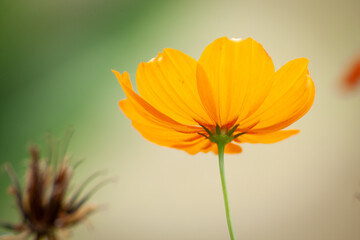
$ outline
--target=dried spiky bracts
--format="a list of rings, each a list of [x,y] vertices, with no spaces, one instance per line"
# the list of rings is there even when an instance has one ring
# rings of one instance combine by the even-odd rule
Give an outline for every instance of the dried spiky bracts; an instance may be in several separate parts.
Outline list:
[[[102,181],[96,185],[86,194],[82,194],[88,184],[93,180],[100,176],[102,172],[97,172],[88,177],[77,189],[70,194],[70,186],[74,170],[74,167],[70,166],[68,158],[63,154],[58,165],[49,159],[45,159],[41,160],[39,149],[32,145],[29,150],[30,154],[30,163],[28,167],[25,185],[23,190],[14,171],[10,165],[6,165],[5,168],[11,179],[12,185],[9,189],[9,193],[14,196],[17,208],[20,213],[21,220],[19,224],[0,223],[1,226],[18,234],[17,236],[10,236],[8,235],[0,237],[0,240],[21,239],[27,239],[29,236],[36,240],[44,239],[53,240],[60,239],[59,233],[67,230],[85,219],[96,210],[96,206],[88,204],[89,198],[101,187],[110,180]]]

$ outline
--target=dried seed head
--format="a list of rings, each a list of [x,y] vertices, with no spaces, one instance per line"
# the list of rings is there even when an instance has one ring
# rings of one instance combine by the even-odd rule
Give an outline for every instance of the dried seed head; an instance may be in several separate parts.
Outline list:
[[[73,174],[73,168],[69,164],[68,159],[65,154],[68,142],[65,142],[65,147],[60,151],[54,152],[50,152],[47,159],[41,160],[39,148],[31,146],[29,150],[30,158],[30,162],[27,172],[27,180],[23,191],[14,172],[10,165],[4,166],[11,179],[12,185],[9,189],[9,193],[15,197],[16,204],[21,216],[21,224],[0,223],[1,226],[18,234],[17,236],[1,236],[0,240],[13,239],[25,239],[30,236],[34,236],[34,239],[50,239],[54,240],[58,239],[57,233],[64,230],[82,221],[96,210],[96,206],[86,203],[96,190],[109,181],[107,180],[103,181],[96,185],[86,194],[82,196],[82,192],[90,182],[100,176],[100,172],[97,172],[92,175],[82,184],[78,188],[71,196],[69,193],[69,187]],[[57,166],[57,158],[60,158],[59,166]],[[51,147],[52,151],[54,151],[55,147]],[[70,137],[66,140],[69,141]]]

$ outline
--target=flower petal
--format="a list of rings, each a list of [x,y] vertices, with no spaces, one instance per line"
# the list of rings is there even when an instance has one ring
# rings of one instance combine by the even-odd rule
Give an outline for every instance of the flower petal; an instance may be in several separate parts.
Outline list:
[[[288,126],[303,116],[311,107],[314,100],[315,92],[314,84],[308,73],[307,67],[308,63],[308,60],[304,58],[300,58],[291,61],[286,64],[279,70],[275,73],[275,81],[267,98],[258,110],[248,118],[238,123],[244,128],[257,122],[259,123],[250,130],[249,133],[266,133],[280,130]]]
[[[244,134],[235,139],[236,142],[242,143],[246,142],[247,143],[261,143],[266,144],[275,143],[283,140],[300,132],[298,131],[300,130],[284,130],[280,131],[262,134],[251,134],[253,133],[248,134]]]
[[[230,154],[241,153],[242,151],[242,150],[241,146],[238,145],[233,143],[229,143],[225,145],[224,153]],[[214,144],[210,146],[209,150],[213,152],[214,154],[218,154],[218,148],[216,144]]]
[[[196,133],[185,133],[177,132],[171,129],[158,127],[153,127],[147,126],[133,121],[133,126],[140,132],[142,136],[148,140],[161,146],[165,146],[180,149],[185,151],[191,154],[195,154],[207,148],[211,143],[208,139],[206,139],[202,136]]]
[[[215,143],[211,142],[210,141],[211,145],[210,143],[206,148],[201,151],[205,153],[212,151],[210,152],[213,152],[215,154],[219,153],[217,151],[217,145]]]
[[[242,152],[242,148],[239,145],[231,143],[228,143],[225,147],[225,153],[233,154],[236,153],[240,153]]]
[[[137,85],[140,96],[156,109],[180,123],[191,125],[198,125],[198,122],[204,123],[210,123],[211,121],[202,104],[197,90],[196,73],[196,68],[197,62],[189,56],[177,50],[171,49],[164,49],[163,53],[159,53],[157,57],[146,63],[139,64],[136,76]]]
[[[235,121],[239,118],[242,119],[255,112],[265,99],[270,88],[273,82],[275,72],[273,62],[264,49],[261,44],[250,38],[243,40],[231,40],[224,37],[216,40],[206,47],[199,60],[196,74],[199,94],[204,106],[210,115],[218,124],[222,126]]]
[[[200,152],[205,152],[203,153],[209,152],[209,147],[213,145],[213,143],[206,139],[202,137],[190,143],[180,143],[172,146],[172,147],[183,150],[192,155],[196,154]]]
[[[118,71],[113,71],[117,77],[128,99],[119,102],[120,107],[127,116],[133,121],[143,122],[143,124],[156,125],[176,130],[175,131],[192,133],[196,132],[198,128],[183,125],[170,118],[153,107],[134,92],[132,88],[128,73],[126,71],[121,75]]]

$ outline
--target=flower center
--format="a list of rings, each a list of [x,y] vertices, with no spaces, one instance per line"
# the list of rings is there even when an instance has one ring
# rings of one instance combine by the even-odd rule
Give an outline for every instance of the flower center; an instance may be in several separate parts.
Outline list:
[[[211,131],[206,127],[200,124],[201,127],[207,132],[209,136],[206,136],[206,135],[202,133],[198,133],[211,141],[217,144],[223,144],[225,145],[241,135],[245,134],[247,132],[244,132],[233,135],[239,125],[239,124],[236,125],[229,130],[229,128],[224,128],[220,127],[217,123],[215,129],[212,131]]]

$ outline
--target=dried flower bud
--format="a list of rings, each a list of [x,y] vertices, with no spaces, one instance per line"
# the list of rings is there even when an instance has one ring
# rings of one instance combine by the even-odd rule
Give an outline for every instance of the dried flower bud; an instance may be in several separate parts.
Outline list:
[[[30,163],[27,172],[27,180],[25,183],[25,189],[23,190],[11,166],[7,165],[5,168],[11,179],[12,185],[9,189],[9,193],[15,197],[16,204],[21,216],[21,220],[20,224],[1,223],[0,226],[19,234],[15,236],[8,235],[0,237],[0,240],[23,239],[33,236],[35,240],[45,239],[54,240],[59,239],[60,233],[68,230],[68,228],[82,221],[96,210],[96,206],[86,203],[92,194],[109,181],[107,180],[103,181],[96,185],[86,194],[82,195],[83,190],[91,181],[101,175],[101,172],[97,172],[88,177],[84,183],[80,185],[75,192],[69,195],[69,187],[73,174],[74,168],[69,165],[68,157],[65,155],[67,144],[66,142],[61,155],[53,148],[47,159],[41,160],[39,148],[31,146],[29,150],[30,154]],[[57,158],[61,158],[57,167]]]

